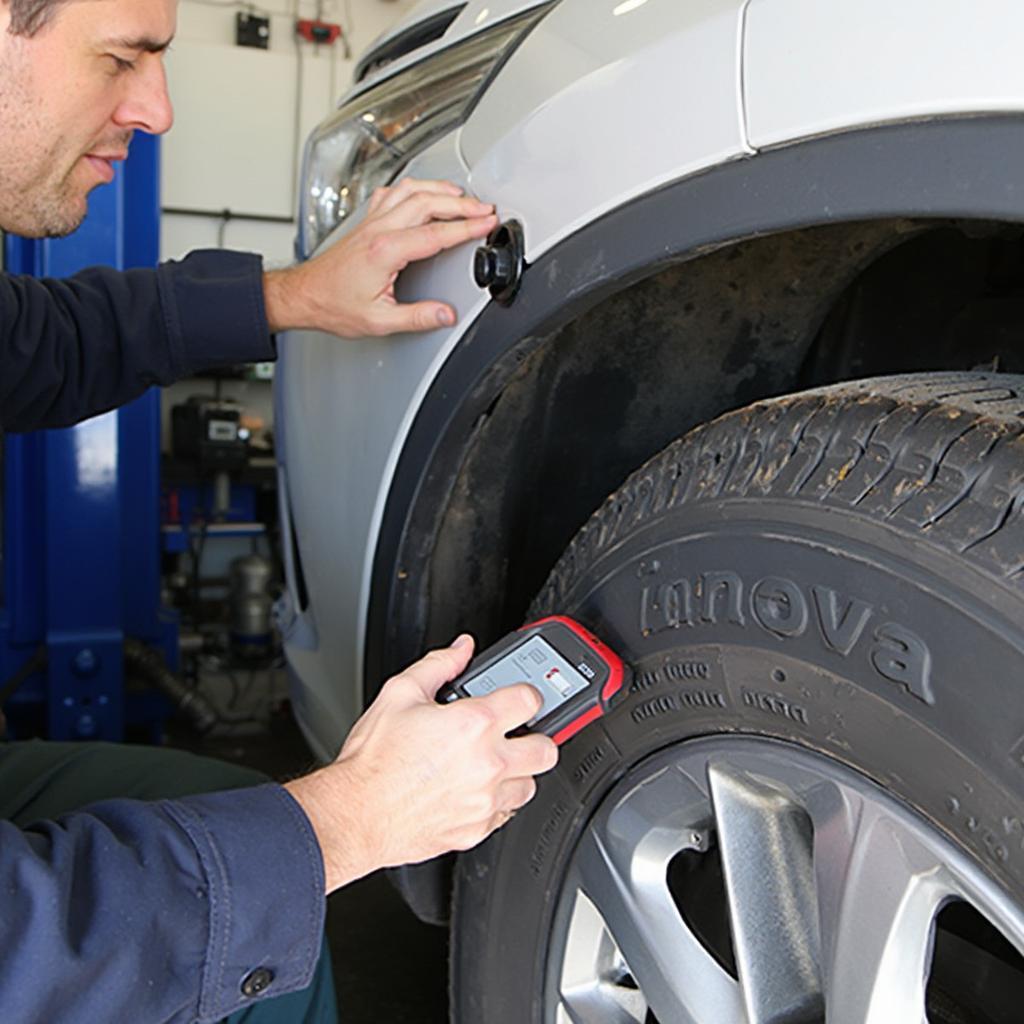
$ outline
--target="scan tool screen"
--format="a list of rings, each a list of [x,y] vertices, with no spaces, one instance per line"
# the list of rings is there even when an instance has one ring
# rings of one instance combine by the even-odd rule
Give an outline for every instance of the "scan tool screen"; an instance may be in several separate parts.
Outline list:
[[[578,671],[545,640],[535,636],[488,668],[479,676],[468,681],[463,688],[471,696],[483,696],[505,686],[526,682],[537,688],[544,700],[541,710],[528,724],[535,722],[550,713],[572,696],[588,687],[588,680]]]

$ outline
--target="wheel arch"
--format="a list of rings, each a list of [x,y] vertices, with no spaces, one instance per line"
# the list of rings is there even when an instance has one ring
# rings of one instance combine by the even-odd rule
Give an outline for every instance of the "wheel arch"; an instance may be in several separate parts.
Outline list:
[[[565,521],[506,523],[510,488],[527,502],[531,485],[551,486],[542,474],[516,484],[515,475],[539,463],[537,442],[510,427],[535,426],[544,406],[546,443],[563,446],[558,467],[562,480],[576,453],[588,450],[587,466],[603,465],[602,473],[574,476],[575,526],[633,469],[684,429],[724,410],[793,387],[813,332],[850,276],[902,238],[939,218],[1024,222],[1024,192],[1013,174],[1024,156],[1020,117],[1001,115],[889,125],[815,139],[731,162],[650,193],[586,226],[526,269],[518,296],[510,308],[491,304],[459,343],[429,388],[397,460],[378,535],[369,594],[364,685],[369,699],[385,676],[457,627],[469,625],[486,641],[526,607],[515,598],[537,576],[514,569],[535,548],[541,567],[555,541],[567,542]],[[671,379],[690,388],[682,396],[693,416],[668,416],[661,434],[650,423],[634,442],[608,451],[614,428],[601,435],[599,449],[571,426],[589,400],[585,392],[569,405],[564,430],[553,420],[567,359],[587,350],[581,333],[596,315],[606,338],[609,318],[651,313],[653,294],[668,287],[689,288],[699,295],[701,324],[736,317],[731,332],[696,331],[692,346],[676,355]],[[616,389],[643,405],[639,378],[665,376],[651,359],[623,359],[611,367],[588,367],[592,398],[614,426]],[[754,338],[750,308],[777,327]],[[514,595],[497,607],[511,565]],[[518,450],[510,461],[499,454],[518,435]],[[466,561],[467,553],[487,549],[488,559]],[[738,291],[747,304],[740,310],[734,300]]]

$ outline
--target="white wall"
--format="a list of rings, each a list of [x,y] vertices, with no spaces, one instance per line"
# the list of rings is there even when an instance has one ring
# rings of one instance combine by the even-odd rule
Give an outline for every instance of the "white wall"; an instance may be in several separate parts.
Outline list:
[[[163,138],[161,150],[161,206],[219,213],[230,209],[232,218],[164,213],[161,220],[161,259],[180,257],[193,249],[222,246],[262,253],[269,266],[291,262],[295,232],[295,181],[304,140],[317,123],[337,106],[338,97],[348,88],[358,58],[379,34],[415,5],[415,0],[274,0],[274,7],[218,0],[180,0],[177,35],[166,60],[170,90],[176,116],[173,129]],[[245,411],[273,423],[269,381],[229,381],[222,384],[222,396],[237,399]],[[235,15],[240,9],[271,17],[270,47],[266,50],[235,46]],[[298,16],[340,23],[349,43],[349,58],[341,39],[331,46],[316,46],[296,37],[294,26]],[[170,408],[193,394],[214,394],[213,381],[183,380],[164,390],[162,448],[170,450]],[[288,223],[269,223],[244,219],[244,213],[288,218]]]
[[[302,142],[315,125],[336,106],[351,79],[356,59],[380,33],[415,5],[412,0],[274,0],[268,5],[202,0],[180,0],[177,37],[167,57],[169,86],[176,113],[175,124],[162,143],[162,206],[233,215],[227,220],[193,215],[165,214],[162,219],[161,258],[173,258],[195,248],[223,246],[262,252],[271,264],[291,261],[295,224],[246,221],[244,214],[294,218],[296,177]],[[244,10],[272,17],[269,50],[235,46],[235,15]],[[352,56],[347,58],[343,41],[319,47],[298,38],[294,29],[296,18],[316,18],[341,24]]]

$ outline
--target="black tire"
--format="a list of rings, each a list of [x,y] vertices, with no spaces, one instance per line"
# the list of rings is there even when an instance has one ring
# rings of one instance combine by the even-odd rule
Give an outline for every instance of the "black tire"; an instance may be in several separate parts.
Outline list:
[[[555,611],[577,616],[636,667],[635,682],[621,707],[565,745],[558,769],[542,780],[537,797],[508,826],[457,862],[453,916],[452,1018],[460,1024],[532,1024],[541,1022],[548,934],[565,864],[601,798],[629,768],[655,751],[700,735],[740,732],[773,737],[834,757],[881,784],[957,842],[1019,904],[1024,901],[1024,705],[1019,693],[1024,643],[1024,378],[990,374],[909,375],[851,383],[755,404],[697,429],[652,459],[607,500],[572,542],[534,604],[533,615]]]

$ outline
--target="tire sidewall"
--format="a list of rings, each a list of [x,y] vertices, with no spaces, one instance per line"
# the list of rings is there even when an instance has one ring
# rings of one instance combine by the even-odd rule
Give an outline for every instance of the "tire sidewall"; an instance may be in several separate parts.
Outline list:
[[[822,753],[857,770],[895,795],[966,850],[1015,900],[1024,895],[1024,760],[1024,714],[1014,689],[1024,643],[1016,624],[1024,621],[1021,596],[951,553],[877,517],[793,499],[693,501],[641,522],[591,563],[582,558],[558,608],[537,607],[581,618],[635,667],[629,694],[607,717],[566,744],[558,768],[541,781],[536,798],[506,828],[460,860],[456,873],[453,978],[456,1021],[541,1022],[545,988],[557,982],[548,954],[563,875],[574,847],[605,795],[628,772],[652,753],[696,737],[734,733],[771,737]]]

